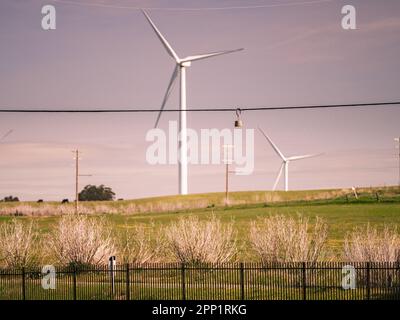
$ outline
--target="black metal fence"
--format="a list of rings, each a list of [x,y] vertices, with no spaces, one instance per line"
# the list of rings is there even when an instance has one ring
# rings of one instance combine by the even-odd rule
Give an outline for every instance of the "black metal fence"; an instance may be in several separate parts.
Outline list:
[[[155,299],[184,300],[222,300],[348,300],[377,299],[400,299],[400,263],[352,263],[320,262],[318,263],[263,263],[206,264],[196,265],[174,264],[138,264],[116,265],[111,270],[109,266],[93,267],[55,267],[55,273],[43,273],[41,268],[33,268],[18,270],[0,269],[0,299],[23,300],[89,300],[93,299],[100,300],[151,300]]]

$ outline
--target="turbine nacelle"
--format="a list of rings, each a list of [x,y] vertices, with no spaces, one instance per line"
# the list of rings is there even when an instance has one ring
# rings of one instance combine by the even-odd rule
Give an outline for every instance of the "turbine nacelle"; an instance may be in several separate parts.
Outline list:
[[[190,67],[191,65],[191,61],[183,61],[178,64],[182,67]]]

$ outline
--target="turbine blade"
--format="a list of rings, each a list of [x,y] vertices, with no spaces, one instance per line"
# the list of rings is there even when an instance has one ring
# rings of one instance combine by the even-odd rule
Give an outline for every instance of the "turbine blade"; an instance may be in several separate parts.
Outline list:
[[[0,141],[1,141],[11,134],[13,131],[13,129],[10,130],[3,135],[0,139]]]
[[[189,56],[181,60],[183,62],[200,60],[209,58],[221,55],[237,52],[245,49],[243,48],[238,48],[240,49],[228,50],[215,52],[204,54]]]
[[[277,154],[285,161],[286,161],[286,159],[284,155],[282,153],[278,148],[272,141],[266,133],[259,127],[258,128],[260,131],[268,141]]]
[[[276,179],[273,187],[273,191],[275,191],[278,183],[282,174],[283,169],[284,165],[284,162],[282,162],[279,172]]]
[[[316,157],[324,154],[322,153],[318,153],[320,154],[313,154],[297,156],[293,156],[286,159],[289,161],[293,161],[309,158]]]
[[[178,71],[178,65],[176,65],[174,69],[170,80],[165,94],[163,99],[159,114],[158,114],[155,125],[155,128],[157,128],[161,115],[164,109],[170,95],[175,84],[175,81],[177,77]]]
[[[174,58],[177,63],[179,63],[180,60],[178,56],[172,47],[158,29],[149,16],[143,9],[142,12],[152,27],[155,32],[167,51],[170,56]]]
[[[182,61],[193,61],[205,59],[221,55],[237,52],[243,50],[243,48],[241,48],[239,49],[231,50],[221,51],[204,54],[195,55],[186,57],[187,58],[182,59]]]

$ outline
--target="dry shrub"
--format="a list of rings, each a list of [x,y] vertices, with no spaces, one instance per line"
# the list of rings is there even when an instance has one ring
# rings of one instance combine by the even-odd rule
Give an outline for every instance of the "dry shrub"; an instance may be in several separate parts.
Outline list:
[[[119,244],[119,251],[121,255],[122,260],[126,263],[137,263],[139,264],[153,262],[159,262],[160,256],[162,252],[163,245],[163,241],[162,237],[158,237],[153,240],[151,236],[151,229],[154,229],[154,225],[151,223],[150,230],[142,225],[131,228],[126,227],[126,231],[124,236],[121,240]]]
[[[57,261],[64,265],[73,265],[77,266],[84,265],[102,265],[107,263],[109,257],[115,254],[115,248],[114,241],[111,234],[112,232],[111,228],[105,223],[104,219],[93,219],[80,215],[68,215],[61,218],[57,226],[49,236],[48,243],[51,254],[56,257]]]
[[[14,219],[9,223],[5,223],[0,226],[0,258],[6,268],[19,268],[33,266],[39,261],[39,252],[36,251],[34,246],[38,244],[37,238],[37,234],[35,231],[33,221],[26,225]]]
[[[250,227],[250,242],[253,248],[256,252],[263,263],[272,262],[315,262],[322,258],[323,250],[327,237],[327,226],[322,220],[317,217],[311,233],[309,231],[309,219],[301,216],[296,218],[279,215],[263,218],[261,221],[253,222]]]
[[[96,204],[95,206],[91,208],[87,208],[86,206],[81,206],[86,212],[87,215],[88,214],[92,213],[97,214],[117,214],[119,213],[119,209],[111,205],[103,204]],[[81,213],[85,213],[85,212],[79,212]]]
[[[21,216],[47,216],[70,215],[75,214],[75,207],[73,203],[67,204],[42,204],[38,205],[22,204],[6,206],[0,207],[0,215]],[[103,213],[115,214],[120,212],[120,209],[106,204],[97,204],[95,205],[80,203],[79,208],[79,214],[84,214],[88,215],[93,214],[105,214]]]
[[[51,205],[53,204],[30,205],[28,204],[20,204],[16,205],[4,206],[0,208],[0,215],[21,216],[50,216],[59,215],[72,214],[75,212],[75,208],[73,205],[69,204]]]
[[[400,236],[395,227],[391,228],[386,225],[382,231],[372,227],[368,224],[365,228],[356,228],[346,236],[344,247],[344,257],[346,261],[357,262],[391,262],[398,261],[399,257],[400,241]]]
[[[223,224],[213,215],[210,220],[201,221],[196,217],[182,218],[176,222],[171,223],[165,230],[165,235],[172,253],[179,262],[186,263],[192,263],[196,264],[203,263],[223,263],[231,261],[236,257],[237,249],[236,233],[233,229],[233,223]]]
[[[369,224],[363,228],[356,228],[346,236],[344,247],[344,259],[351,262],[359,263],[363,263],[364,270],[357,272],[357,283],[366,284],[369,278],[369,285],[383,287],[392,287],[394,283],[398,283],[399,279],[399,275],[397,271],[391,268],[395,265],[393,262],[399,261],[400,236],[395,227],[391,228],[386,226],[380,231],[376,228],[371,227]],[[365,268],[366,266],[365,262],[372,262],[369,277],[367,276]]]

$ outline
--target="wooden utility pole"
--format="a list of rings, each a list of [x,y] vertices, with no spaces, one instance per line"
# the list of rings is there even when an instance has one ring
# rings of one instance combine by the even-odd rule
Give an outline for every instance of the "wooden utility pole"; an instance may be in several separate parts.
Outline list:
[[[399,160],[398,167],[398,186],[400,189],[400,137],[396,138],[395,139],[396,143],[397,141],[398,155],[398,162]]]
[[[229,179],[229,165],[230,164],[226,163],[226,169],[225,178],[226,176],[225,183],[225,205],[228,205],[229,201],[228,195],[229,189],[228,191]]]
[[[75,213],[78,214],[79,198],[78,193],[79,193],[78,189],[79,191],[79,149],[75,150]]]
[[[82,176],[90,176],[92,175],[88,174],[83,175],[79,174],[79,153],[80,153],[78,149],[74,150],[76,151],[72,151],[75,153],[75,213],[78,214],[79,212],[79,177]]]
[[[229,204],[229,173],[233,173],[236,171],[229,171],[229,164],[233,164],[233,145],[225,145],[223,146],[224,150],[224,154],[225,172],[225,205],[228,206]]]

